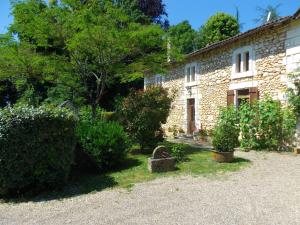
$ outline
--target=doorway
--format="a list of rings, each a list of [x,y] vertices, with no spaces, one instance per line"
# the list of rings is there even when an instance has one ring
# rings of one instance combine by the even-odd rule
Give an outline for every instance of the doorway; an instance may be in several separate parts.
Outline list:
[[[192,135],[195,130],[196,130],[195,121],[195,99],[188,99],[187,102],[187,134]]]

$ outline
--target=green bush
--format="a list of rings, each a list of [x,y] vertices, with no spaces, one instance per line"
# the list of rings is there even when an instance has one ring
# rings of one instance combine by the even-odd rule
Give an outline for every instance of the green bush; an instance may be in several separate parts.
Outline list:
[[[228,152],[233,151],[235,147],[239,145],[238,137],[239,137],[238,116],[236,110],[232,107],[227,107],[229,108],[224,108],[220,113],[217,124],[214,129],[213,134],[213,141],[212,143],[215,149],[216,150],[222,152]]]
[[[175,158],[177,162],[184,161],[185,157],[186,159],[187,151],[187,146],[186,144],[178,143],[172,143],[167,141],[163,141],[163,142],[158,143],[158,145],[165,146],[169,152],[170,152],[171,156]]]
[[[184,148],[184,144],[174,144],[170,150],[171,150],[171,154],[174,158],[175,156],[176,161],[178,161],[179,162],[184,160],[186,155],[186,152]]]
[[[240,108],[239,112],[240,118],[240,125],[242,137],[241,140],[241,147],[256,149],[281,150],[285,149],[292,141],[293,136],[295,131],[296,123],[296,119],[295,115],[292,110],[286,107],[282,107],[279,101],[275,101],[268,97],[251,105],[247,103],[243,104]]]
[[[77,127],[76,132],[79,142],[84,152],[88,154],[94,162],[99,169],[109,169],[118,166],[126,156],[129,145],[128,137],[123,128],[119,123],[115,122],[99,120],[92,119],[87,121],[87,112],[84,117],[80,117],[80,121]]]
[[[164,89],[159,87],[151,87],[153,88],[148,88],[144,91],[139,91],[131,92],[128,97],[124,99],[122,103],[118,107],[117,114],[119,120],[134,141],[140,145],[142,149],[147,148],[153,149],[159,141],[162,141],[163,137],[163,132],[161,128],[161,124],[166,123],[166,120],[169,114],[172,99],[168,96],[168,92]]]
[[[75,121],[72,113],[65,109],[60,109],[48,106],[42,106],[38,108],[34,108],[27,106],[18,106],[13,108],[8,107],[0,110],[0,195],[21,193],[29,191],[33,193],[39,191],[50,188],[54,188],[62,186],[67,180],[74,157],[74,148],[76,143],[75,132]]]

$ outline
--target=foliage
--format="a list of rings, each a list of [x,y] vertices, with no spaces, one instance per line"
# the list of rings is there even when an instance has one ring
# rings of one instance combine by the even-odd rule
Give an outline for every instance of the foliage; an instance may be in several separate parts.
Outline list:
[[[298,68],[295,72],[290,75],[290,79],[294,80],[293,81],[294,87],[289,89],[288,92],[288,98],[289,102],[293,107],[295,114],[299,120],[300,114],[300,81],[299,77],[300,73],[300,68]]]
[[[233,151],[235,147],[237,147],[239,143],[238,138],[239,134],[238,121],[238,115],[234,107],[229,107],[221,110],[218,120],[217,124],[214,129],[213,136],[213,142],[212,142],[215,149],[216,150],[222,152],[228,152]]]
[[[18,106],[13,108],[7,107],[0,111],[0,195],[17,194],[25,192],[29,190],[33,192],[51,188],[56,188],[61,186],[67,181],[74,155],[74,149],[76,141],[75,136],[75,121],[73,116],[69,111],[48,106],[42,106],[38,108],[34,108],[27,106]]]
[[[8,37],[1,38],[0,53],[0,81],[9,80],[17,89],[22,102],[28,102],[33,105],[37,105],[44,101],[57,104],[69,99],[77,105],[89,104],[96,108],[101,102],[106,89],[113,84],[131,82],[141,78],[147,73],[164,72],[162,68],[167,56],[165,34],[161,27],[152,23],[140,23],[128,14],[125,9],[121,7],[114,1],[99,0],[81,1],[69,0],[53,1],[48,4],[41,0],[29,0],[25,1],[15,1],[12,6],[14,21],[10,27]],[[149,13],[153,15],[153,19],[157,18],[159,12],[153,9],[159,9],[159,5],[149,5],[152,1],[141,1],[141,7]]]
[[[161,124],[165,123],[167,118],[168,117],[172,99],[168,95],[167,91],[160,87],[152,87],[147,89],[144,91],[135,91],[130,94],[118,107],[117,114],[119,119],[133,140],[141,145],[142,149],[146,147],[152,148],[162,139],[162,135]]]
[[[239,112],[240,116],[240,125],[242,134],[241,145],[243,147],[258,149],[281,150],[291,143],[295,129],[296,123],[296,118],[293,112],[290,108],[286,107],[282,107],[279,101],[272,100],[271,98],[267,97],[264,99],[259,101],[252,105],[246,103],[242,105]]]
[[[169,24],[168,20],[166,19],[167,15],[165,8],[165,4],[163,4],[162,0],[116,0],[117,5],[118,5],[124,9],[127,14],[137,22],[144,24],[154,23],[159,24],[163,27],[167,28]]]
[[[197,33],[196,32],[191,26],[188,21],[184,21],[176,25],[170,27],[168,31],[168,35],[171,45],[172,48],[174,48],[182,54],[187,54],[192,52],[196,50],[197,46],[196,45],[196,37]]]
[[[209,18],[207,22],[201,27],[198,34],[197,43],[198,47],[201,48],[205,47],[214,43],[220,41],[224,40],[236,35],[240,32],[239,27],[239,23],[236,18],[228,14],[222,13],[218,13],[213,16]]]
[[[92,112],[85,109],[85,111],[82,110],[80,114],[80,120],[76,130],[76,134],[80,144],[85,152],[92,160],[100,170],[104,170],[119,166],[120,163],[125,159],[129,143],[127,134],[124,132],[123,128],[119,123],[101,120],[98,120],[92,117]]]
[[[278,11],[278,10],[281,5],[280,4],[274,5],[276,6],[269,5],[265,8],[259,7],[257,7],[257,11],[260,13],[259,18],[258,18],[254,20],[256,23],[265,24],[265,23],[273,21],[279,19],[281,17]],[[270,13],[270,18],[269,16]]]
[[[181,162],[185,160],[188,153],[188,151],[189,147],[185,144],[179,143],[172,143],[167,141],[163,141],[163,142],[158,143],[158,145],[165,146],[167,149],[171,154],[171,156],[175,158],[177,162]]]

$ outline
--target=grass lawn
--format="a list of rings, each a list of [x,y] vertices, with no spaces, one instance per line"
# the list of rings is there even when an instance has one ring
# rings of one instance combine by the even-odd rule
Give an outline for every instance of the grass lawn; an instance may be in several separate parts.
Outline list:
[[[183,162],[177,164],[177,170],[175,171],[164,173],[150,173],[147,168],[147,162],[149,155],[135,155],[129,154],[128,158],[122,167],[114,171],[106,173],[101,175],[81,174],[72,179],[70,184],[65,190],[67,195],[70,194],[70,190],[80,193],[87,193],[95,191],[99,191],[106,188],[116,187],[129,188],[137,183],[151,180],[162,177],[181,175],[213,175],[230,171],[236,171],[250,163],[248,160],[237,157],[233,163],[217,163],[212,160],[210,151],[192,147],[188,145],[184,145],[185,150],[187,153],[187,159]]]
[[[187,175],[197,176],[198,175],[214,175],[230,171],[236,171],[250,164],[250,161],[242,158],[236,158],[234,162],[230,163],[220,163],[214,162],[211,158],[211,153],[210,151],[192,147],[188,145],[184,145],[185,152],[187,153],[186,160],[177,164],[177,170],[165,173],[150,173],[147,168],[147,163],[149,155],[141,155],[143,154],[135,155],[129,154],[127,159],[121,167],[113,171],[102,174],[93,174],[85,172],[78,172],[72,174],[69,182],[64,189],[56,192],[49,192],[41,194],[33,199],[29,197],[21,197],[17,199],[10,199],[9,201],[15,202],[24,201],[43,201],[45,200],[66,198],[78,195],[96,192],[109,188],[119,187],[124,188],[131,188],[134,184],[151,180],[158,178],[170,176]],[[169,147],[174,144],[166,143]]]

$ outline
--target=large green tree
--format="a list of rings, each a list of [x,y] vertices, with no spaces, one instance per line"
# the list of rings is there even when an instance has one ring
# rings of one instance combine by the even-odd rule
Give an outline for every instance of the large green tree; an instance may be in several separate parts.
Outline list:
[[[127,15],[131,16],[136,21],[142,23],[153,23],[160,24],[164,27],[168,27],[169,23],[166,17],[167,17],[166,8],[165,10],[165,5],[162,0],[118,0],[114,1],[126,11]]]
[[[202,48],[212,44],[216,42],[224,40],[236,35],[240,32],[239,25],[239,24],[236,18],[228,14],[224,13],[216,13],[216,14],[209,18],[207,22],[201,27],[198,33],[197,44],[199,48]]]
[[[0,80],[9,79],[20,91],[21,95],[31,95],[39,102],[43,101],[58,102],[68,99],[82,103],[87,102],[95,107],[100,104],[106,89],[114,82],[131,82],[153,72],[161,72],[163,64],[166,60],[166,44],[165,35],[160,25],[156,25],[152,23],[143,24],[138,22],[121,7],[110,0],[88,0],[84,1],[70,0],[52,1],[50,5],[41,0],[27,0],[25,1],[17,1],[13,6],[14,21],[10,29],[11,36],[16,34],[17,40],[6,40],[0,48],[1,53],[0,60]]]
[[[196,45],[196,38],[197,34],[196,32],[191,26],[188,21],[184,21],[176,25],[170,27],[168,31],[169,39],[172,48],[176,48],[180,53],[185,54],[191,53],[191,52],[196,50],[197,46]]]

